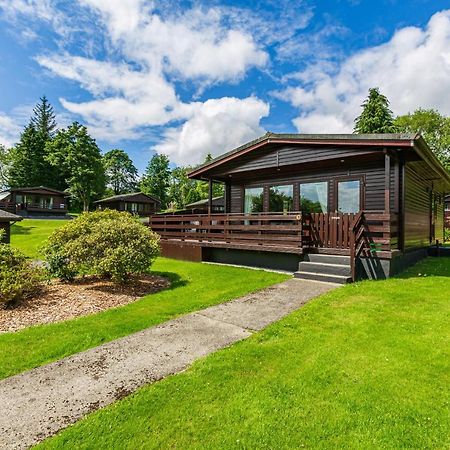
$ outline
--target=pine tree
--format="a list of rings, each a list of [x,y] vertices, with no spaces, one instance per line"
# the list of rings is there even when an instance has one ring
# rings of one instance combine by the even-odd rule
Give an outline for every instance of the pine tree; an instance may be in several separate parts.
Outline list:
[[[45,140],[41,133],[37,132],[34,126],[31,124],[24,128],[19,141],[10,151],[10,158],[9,181],[10,187],[24,187],[46,185],[50,187],[54,187],[52,178],[49,174],[52,172],[50,164],[45,160]]]
[[[355,119],[354,133],[362,134],[367,133],[393,133],[397,130],[394,125],[394,121],[392,112],[389,108],[389,102],[386,96],[380,93],[378,88],[371,88],[367,99],[363,102],[362,106],[363,110],[360,116]]]
[[[170,184],[170,180],[171,172],[169,166],[169,160],[167,156],[162,154],[155,154],[150,160],[140,184],[141,190],[145,193],[157,197],[161,202],[161,207],[166,208],[169,200],[168,196],[168,192]]]
[[[50,187],[63,190],[67,187],[57,167],[52,167],[47,158],[48,154],[47,145],[53,138],[56,127],[55,115],[52,107],[45,96],[43,96],[33,110],[33,114],[28,125],[24,128],[19,141],[16,145],[10,152],[9,183],[11,187],[23,187],[44,185]]]
[[[40,102],[34,107],[33,111],[33,115],[31,119],[31,123],[35,128],[39,132],[43,134],[47,139],[51,139],[54,135],[57,127],[55,113],[52,105],[50,104],[45,95],[40,98]]]

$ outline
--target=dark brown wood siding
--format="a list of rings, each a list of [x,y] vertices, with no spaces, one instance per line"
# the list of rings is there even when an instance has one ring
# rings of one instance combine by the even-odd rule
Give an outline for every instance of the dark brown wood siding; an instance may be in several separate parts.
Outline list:
[[[335,166],[320,169],[302,170],[297,174],[284,174],[280,171],[274,170],[274,175],[259,179],[249,179],[231,183],[231,212],[235,213],[239,213],[243,212],[243,191],[245,187],[256,186],[267,186],[274,185],[293,184],[297,188],[298,184],[303,182],[328,181],[329,207],[331,212],[335,210],[337,201],[335,197],[335,182],[344,178],[358,178],[363,181],[364,195],[364,209],[369,210],[384,210],[384,195],[385,183],[384,158],[378,158],[374,161],[362,161],[350,163],[341,163],[338,161]],[[390,180],[391,190],[390,201],[391,211],[396,212],[396,205],[395,196],[398,191],[396,187],[395,167],[392,163],[390,173],[391,175]],[[298,197],[298,189],[294,189],[294,196]],[[294,205],[299,203],[296,203],[298,199],[294,197]]]
[[[230,162],[219,167],[220,172],[230,174],[263,169],[270,167],[284,167],[295,164],[311,163],[321,161],[327,161],[332,159],[353,157],[357,155],[364,155],[374,151],[371,149],[355,149],[347,148],[325,147],[283,146],[276,148],[272,147],[259,149],[254,152],[250,153],[239,158],[238,162]]]
[[[443,193],[434,191],[432,175],[429,168],[423,164],[417,163],[407,163],[405,167],[405,249],[411,249],[430,245],[430,239],[438,239],[441,243],[443,240],[443,226],[444,210]],[[434,234],[431,229],[431,206],[433,200],[436,206]]]

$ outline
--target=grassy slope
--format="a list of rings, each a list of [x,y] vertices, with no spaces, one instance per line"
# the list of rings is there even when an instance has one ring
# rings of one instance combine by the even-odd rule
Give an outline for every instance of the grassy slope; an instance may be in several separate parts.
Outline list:
[[[31,258],[39,258],[39,248],[48,236],[57,228],[65,223],[65,220],[48,220],[24,219],[24,220],[13,225],[11,229],[11,245],[18,248]]]
[[[89,416],[43,444],[43,448],[105,449],[110,448],[221,448],[356,448],[450,448],[449,406],[450,364],[449,326],[450,258],[428,260],[414,267],[401,278],[378,282],[366,282],[350,285],[322,296],[278,323],[244,341],[199,361],[188,371],[141,389],[132,396]]]
[[[126,306],[110,310],[97,314],[65,322],[33,327],[14,333],[0,334],[0,379],[36,366],[41,365],[165,321],[182,314],[223,302],[286,279],[286,275],[253,270],[185,262],[160,258],[153,265],[153,271],[172,279],[171,288],[149,296]]]

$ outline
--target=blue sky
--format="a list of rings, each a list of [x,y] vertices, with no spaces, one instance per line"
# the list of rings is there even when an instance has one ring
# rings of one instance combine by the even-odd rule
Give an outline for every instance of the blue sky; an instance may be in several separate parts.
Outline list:
[[[145,0],[0,0],[0,143],[10,145],[16,141],[21,129],[28,121],[31,108],[44,93],[54,105],[61,127],[75,120],[87,125],[103,151],[118,147],[127,151],[141,172],[154,151],[166,153],[176,165],[200,163],[208,152],[217,155],[266,132],[351,132],[353,121],[369,87],[377,86],[387,95],[395,114],[407,113],[419,107],[434,108],[450,115],[450,12],[448,1],[344,0],[333,1],[283,0],[264,1],[152,2]]]

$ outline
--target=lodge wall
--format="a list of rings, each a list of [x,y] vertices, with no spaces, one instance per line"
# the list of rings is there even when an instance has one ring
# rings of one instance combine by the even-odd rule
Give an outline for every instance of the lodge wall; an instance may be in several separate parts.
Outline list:
[[[288,174],[282,169],[273,168],[275,175],[269,176],[255,180],[249,177],[244,180],[230,181],[231,205],[231,213],[243,213],[244,191],[245,187],[268,187],[273,185],[294,184],[294,209],[299,210],[299,184],[305,182],[328,181],[328,200],[329,212],[334,212],[337,208],[337,204],[335,184],[337,180],[348,178],[360,178],[363,183],[363,207],[367,210],[384,210],[385,206],[384,202],[385,178],[384,158],[380,157],[373,161],[349,161],[342,163],[338,160],[334,166],[304,170]],[[390,207],[392,212],[398,212],[399,202],[395,197],[399,191],[399,180],[396,184],[395,164],[392,160],[390,174]],[[269,208],[266,200],[265,207]]]
[[[429,173],[426,167],[416,163],[406,163],[405,168],[405,201],[404,246],[405,250],[426,246],[437,239],[443,243],[444,215],[444,193],[433,191],[433,181],[428,179]],[[432,227],[431,209],[432,200],[436,208],[435,215],[434,233]]]

